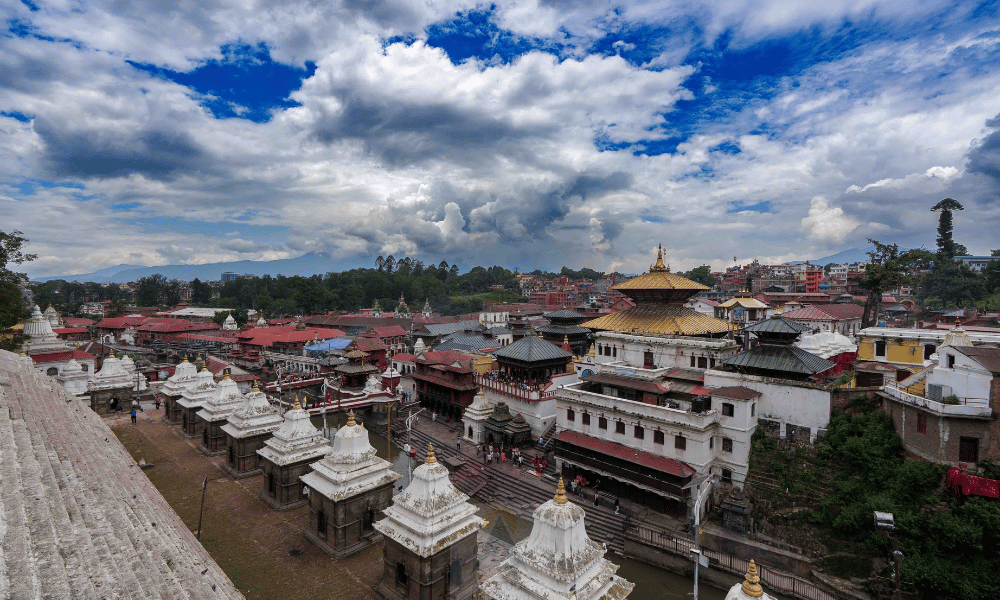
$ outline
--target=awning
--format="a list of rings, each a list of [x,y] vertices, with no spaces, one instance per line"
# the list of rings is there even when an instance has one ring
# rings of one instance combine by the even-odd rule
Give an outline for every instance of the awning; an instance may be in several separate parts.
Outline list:
[[[573,431],[566,430],[556,436],[557,442],[573,445],[646,467],[678,477],[685,477],[695,474],[696,470],[686,463],[640,450],[633,449],[618,443],[597,438]]]

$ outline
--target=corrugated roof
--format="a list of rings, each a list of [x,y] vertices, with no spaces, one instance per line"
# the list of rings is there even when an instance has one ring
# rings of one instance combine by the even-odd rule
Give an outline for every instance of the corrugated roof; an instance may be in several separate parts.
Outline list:
[[[597,438],[573,431],[567,430],[558,434],[556,439],[560,442],[570,444],[595,451],[675,476],[680,477],[687,477],[694,474],[696,470],[687,464],[677,460],[634,449],[618,443]]]
[[[973,359],[994,374],[1000,374],[1000,348],[978,347],[953,347],[953,349]]]
[[[485,331],[488,333],[495,336],[504,335],[511,335],[512,331],[506,327],[502,326],[496,326],[488,329]]]
[[[636,306],[620,312],[609,314],[581,324],[584,327],[603,330],[671,335],[701,335],[727,332],[735,329],[735,326],[725,321],[699,313],[689,308],[675,304],[650,305]]]
[[[723,364],[732,366],[791,373],[806,374],[811,375],[827,371],[836,364],[794,346],[765,344],[739,354],[732,358],[725,360]]]
[[[470,336],[455,336],[443,342],[436,347],[437,350],[467,350],[482,351],[497,348],[499,344],[496,340],[484,338],[480,336],[468,335]]]
[[[426,324],[422,326],[431,334],[440,336],[466,330],[477,331],[482,330],[482,325],[476,320],[467,320],[452,323],[434,324]]]
[[[573,355],[548,341],[536,336],[527,336],[518,341],[502,348],[493,354],[497,357],[526,362],[535,362],[571,358]]]
[[[732,298],[717,306],[724,308],[730,308],[738,305],[749,309],[764,309],[768,307],[767,304],[755,298],[751,297],[746,298],[741,297],[737,298]]]
[[[548,319],[584,319],[586,316],[575,311],[564,308],[560,310],[551,312],[547,312],[541,315]]]
[[[551,324],[535,328],[536,331],[555,334],[564,335],[579,334],[584,333],[588,334],[592,331],[588,328],[571,325],[565,326],[561,325]]]
[[[756,333],[775,333],[798,334],[811,331],[811,328],[795,321],[788,319],[783,316],[773,316],[758,323],[745,327],[745,331]]]
[[[679,275],[666,271],[652,271],[613,286],[613,290],[651,290],[655,289],[666,290],[694,290],[698,291],[712,289],[707,286],[698,283]]]
[[[864,307],[853,304],[828,304],[826,305],[817,305],[809,306],[781,313],[784,318],[795,320],[824,321],[830,321],[856,319],[863,318]]]

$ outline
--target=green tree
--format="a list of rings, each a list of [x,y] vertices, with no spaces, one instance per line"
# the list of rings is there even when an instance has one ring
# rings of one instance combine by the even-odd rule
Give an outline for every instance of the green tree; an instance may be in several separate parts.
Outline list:
[[[711,275],[710,266],[704,265],[693,269],[687,274],[687,278],[698,283],[711,287],[714,287],[716,283],[716,279]]]
[[[952,259],[956,254],[956,245],[953,239],[953,219],[952,215],[953,211],[959,211],[965,208],[957,200],[946,198],[935,204],[931,209],[932,212],[940,212],[939,222],[937,234],[938,255],[945,258]]]
[[[192,296],[192,302],[196,304],[208,304],[212,301],[213,292],[212,287],[207,283],[196,278],[191,282]]]
[[[976,301],[980,300],[986,297],[988,293],[988,282],[986,278],[973,270],[966,264],[954,260],[942,259],[936,261],[932,269],[921,279],[919,296],[922,301],[931,301],[944,306],[952,306],[965,307],[974,305]]]
[[[867,297],[861,323],[862,328],[876,325],[881,306],[881,299],[885,292],[903,285],[913,285],[918,279],[911,274],[915,268],[925,268],[930,265],[934,255],[924,249],[915,249],[901,252],[897,244],[883,244],[870,238],[869,241],[875,248],[867,253],[871,260],[865,267],[865,276],[858,285],[866,291]]]
[[[27,280],[27,276],[22,273],[12,271],[7,267],[12,264],[19,265],[34,260],[38,255],[24,253],[22,248],[28,241],[19,230],[14,230],[9,233],[0,231],[0,281],[5,281],[17,284]]]
[[[160,303],[161,295],[165,295],[168,285],[166,278],[162,274],[156,274],[142,278],[138,282],[138,287],[136,295],[136,300],[139,306],[155,306]]]
[[[5,331],[28,317],[24,301],[22,297],[20,284],[28,280],[26,275],[9,269],[9,265],[14,264],[19,265],[35,259],[37,255],[25,253],[22,248],[28,241],[20,231],[15,230],[10,233],[0,231],[0,331]],[[0,348],[13,351],[23,343],[24,335],[19,334],[0,337]]]

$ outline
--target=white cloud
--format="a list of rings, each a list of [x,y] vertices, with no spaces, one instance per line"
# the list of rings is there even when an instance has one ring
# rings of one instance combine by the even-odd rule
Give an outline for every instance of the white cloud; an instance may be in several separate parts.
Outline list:
[[[858,222],[844,215],[844,211],[839,207],[831,207],[825,198],[819,196],[812,198],[807,217],[803,218],[801,222],[803,229],[807,230],[809,237],[816,241],[840,241],[858,227]]]

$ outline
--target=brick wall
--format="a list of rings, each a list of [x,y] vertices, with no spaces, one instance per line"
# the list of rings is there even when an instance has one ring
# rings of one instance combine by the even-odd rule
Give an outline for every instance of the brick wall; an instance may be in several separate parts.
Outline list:
[[[952,417],[944,417],[932,412],[883,396],[884,401],[881,409],[892,419],[896,431],[900,436],[907,451],[923,459],[955,466],[959,463],[959,449],[961,437],[970,437],[979,439],[979,460],[986,458],[991,450],[991,439],[998,439],[990,432],[997,429],[996,420]],[[918,432],[920,414],[926,421],[925,433]]]

